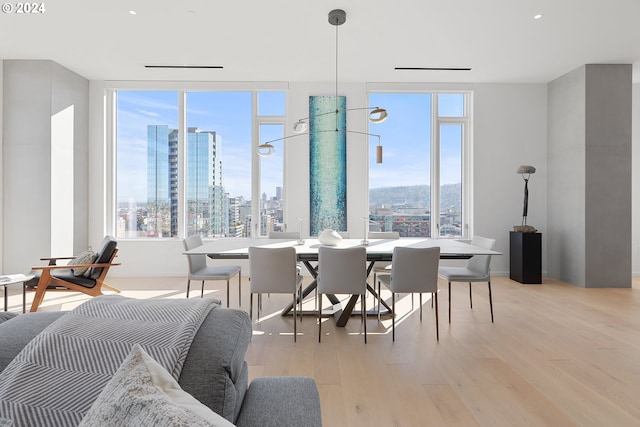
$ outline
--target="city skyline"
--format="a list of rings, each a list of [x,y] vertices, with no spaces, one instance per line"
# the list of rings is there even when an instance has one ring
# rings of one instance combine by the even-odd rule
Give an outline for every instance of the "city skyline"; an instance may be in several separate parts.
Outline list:
[[[375,148],[370,149],[370,188],[378,188],[415,184],[418,176],[421,184],[430,182],[429,173],[430,169],[428,145],[424,138],[431,135],[430,121],[425,119],[431,115],[431,94],[384,94],[376,93],[370,95],[372,105],[381,105],[389,109],[389,119],[382,123],[371,125],[371,133],[382,134],[382,143],[384,147],[384,164],[375,164]],[[178,96],[177,91],[118,91],[117,131],[118,139],[117,162],[118,171],[117,190],[118,203],[134,200],[143,202],[147,192],[145,170],[140,171],[140,164],[146,161],[146,125],[166,125],[177,130]],[[187,126],[214,131],[224,140],[224,148],[221,159],[225,165],[225,187],[230,194],[251,200],[250,176],[251,152],[251,92],[187,92]],[[446,172],[441,178],[441,184],[460,183],[459,152],[448,150],[445,143],[441,158],[442,170]],[[279,176],[272,180],[264,167],[261,178],[263,187],[259,193],[275,194],[275,187],[282,186],[282,172],[278,167]],[[460,114],[459,99],[441,96],[440,110],[446,114]],[[282,132],[289,134],[288,130],[269,125],[262,128],[261,142],[282,136]],[[282,150],[277,150],[275,155],[267,159],[272,165],[282,161]],[[373,140],[369,147],[374,147],[377,142]]]

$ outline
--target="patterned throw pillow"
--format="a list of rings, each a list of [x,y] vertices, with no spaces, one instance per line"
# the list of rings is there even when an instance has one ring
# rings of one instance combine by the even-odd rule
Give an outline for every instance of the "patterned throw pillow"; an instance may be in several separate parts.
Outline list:
[[[94,263],[97,257],[97,254],[91,250],[86,250],[77,256],[66,265],[70,265],[69,266],[86,264],[90,264]],[[71,270],[75,276],[81,276],[85,274],[89,268],[85,267],[78,268],[72,268]]]
[[[230,422],[201,403],[189,394],[182,390],[171,374],[142,349],[141,345],[135,344],[131,352],[104,388],[83,419],[78,427],[118,425],[165,427],[182,426],[223,427],[234,427]]]

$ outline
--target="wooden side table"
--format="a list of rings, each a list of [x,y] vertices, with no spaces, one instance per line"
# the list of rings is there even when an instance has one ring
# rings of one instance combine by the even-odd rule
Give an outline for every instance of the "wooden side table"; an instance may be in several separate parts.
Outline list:
[[[510,279],[517,281],[524,284],[541,284],[541,233],[525,233],[510,231]]]
[[[34,275],[16,274],[12,274],[8,275],[0,275],[0,284],[4,289],[4,311],[6,312],[8,309],[8,286],[15,284],[22,283],[22,288],[23,306],[22,313],[26,313],[26,283],[34,277]]]

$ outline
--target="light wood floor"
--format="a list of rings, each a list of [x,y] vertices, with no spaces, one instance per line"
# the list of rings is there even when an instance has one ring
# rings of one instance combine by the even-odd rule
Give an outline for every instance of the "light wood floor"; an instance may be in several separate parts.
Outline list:
[[[447,323],[447,283],[441,283],[440,302],[440,341],[436,342],[434,313],[426,297],[421,323],[417,304],[411,312],[411,298],[405,295],[399,300],[395,344],[391,338],[390,318],[379,323],[374,317],[368,319],[368,344],[364,344],[360,319],[354,316],[345,328],[336,328],[332,318],[324,318],[322,343],[317,342],[317,323],[313,317],[305,316],[299,328],[298,342],[294,344],[292,334],[292,316],[282,318],[279,313],[288,298],[277,294],[264,299],[261,320],[254,324],[254,336],[246,357],[251,379],[259,376],[300,375],[314,377],[319,387],[324,426],[640,426],[640,279],[634,278],[634,289],[584,289],[546,278],[543,285],[524,285],[497,276],[493,282],[495,324],[490,321],[486,284],[474,284],[473,310],[469,308],[467,284],[454,284],[452,323]],[[182,278],[112,278],[109,283],[122,289],[125,296],[142,297],[183,298],[186,280]],[[84,301],[87,297],[64,293],[46,295],[42,310],[67,310]],[[227,302],[223,282],[208,282],[205,297],[216,296]],[[21,298],[16,288],[11,290],[10,310],[21,310]],[[242,309],[249,310],[248,281],[243,280]],[[231,306],[238,308],[237,281],[232,283]],[[313,308],[313,300],[309,299],[305,308]],[[192,297],[199,297],[199,289],[192,292]]]

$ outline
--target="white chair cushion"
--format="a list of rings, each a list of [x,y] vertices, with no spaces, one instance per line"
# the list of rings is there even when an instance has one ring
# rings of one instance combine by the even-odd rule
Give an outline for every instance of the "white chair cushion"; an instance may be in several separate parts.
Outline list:
[[[439,276],[445,279],[450,282],[467,282],[488,281],[491,277],[480,272],[477,272],[465,267],[439,267],[438,272]]]
[[[228,279],[234,276],[240,272],[241,267],[237,265],[231,265],[229,266],[208,266],[202,269],[201,269],[190,275],[191,280],[223,280]]]

